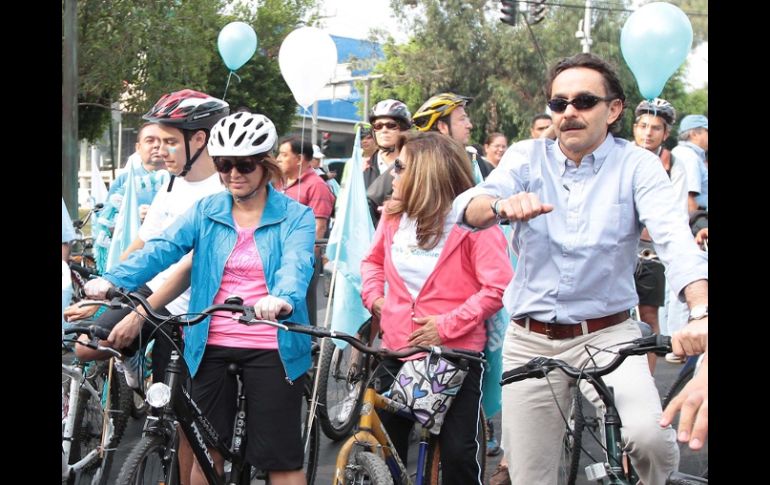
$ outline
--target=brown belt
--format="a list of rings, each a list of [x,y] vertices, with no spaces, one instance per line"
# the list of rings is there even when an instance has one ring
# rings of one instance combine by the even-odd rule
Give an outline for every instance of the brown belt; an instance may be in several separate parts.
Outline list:
[[[529,320],[529,330],[538,333],[546,335],[550,339],[555,339],[560,340],[584,335],[582,323],[572,324],[546,323],[529,318],[523,318],[519,319],[511,319],[518,325],[526,328],[527,324],[527,320]],[[597,331],[620,323],[630,318],[630,312],[627,310],[603,317],[586,320],[587,333],[592,333]]]

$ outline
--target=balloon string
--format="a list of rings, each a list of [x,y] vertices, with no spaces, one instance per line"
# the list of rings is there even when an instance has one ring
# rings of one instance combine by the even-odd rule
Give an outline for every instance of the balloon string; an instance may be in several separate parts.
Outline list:
[[[304,112],[302,117],[301,138],[301,142],[300,146],[303,147],[304,145],[305,123],[308,115],[312,116],[308,110],[307,107],[301,106]],[[297,182],[298,188],[298,203],[301,199],[301,184],[302,168],[304,161],[304,157],[303,153],[300,153],[300,169]],[[304,151],[301,147],[300,152]]]
[[[225,89],[222,98],[223,101],[227,100],[226,99],[226,95],[230,82],[231,77],[234,76],[237,78],[239,83],[241,82],[241,78],[233,71],[231,70],[228,76]]]

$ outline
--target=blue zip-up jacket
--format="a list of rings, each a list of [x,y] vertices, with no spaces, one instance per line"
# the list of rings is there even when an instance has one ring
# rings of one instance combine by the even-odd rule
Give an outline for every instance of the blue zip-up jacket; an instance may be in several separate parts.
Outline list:
[[[199,200],[160,236],[147,241],[142,249],[131,254],[127,260],[114,267],[103,276],[115,286],[133,290],[150,279],[194,249],[191,279],[191,295],[189,312],[194,314],[211,305],[220,287],[225,265],[236,243],[237,235],[232,214],[233,199],[229,192],[221,192]],[[314,265],[315,220],[311,209],[276,191],[268,184],[267,200],[255,238],[256,246],[262,261],[269,294],[286,300],[293,306],[293,313],[281,319],[309,326],[306,296]],[[278,330],[279,352],[287,378],[293,381],[307,371],[311,363],[311,338],[307,335]],[[205,349],[210,318],[185,329],[185,345],[184,354],[191,376],[196,374]]]

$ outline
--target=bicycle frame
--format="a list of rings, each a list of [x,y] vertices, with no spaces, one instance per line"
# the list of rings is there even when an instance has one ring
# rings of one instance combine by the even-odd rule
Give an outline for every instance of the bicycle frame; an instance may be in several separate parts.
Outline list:
[[[245,399],[239,386],[237,418],[242,425],[235,427],[232,450],[221,438],[179,381],[182,377],[183,366],[179,352],[175,348],[171,354],[170,362],[166,370],[165,384],[171,389],[171,398],[162,409],[158,417],[148,415],[143,433],[161,435],[170,443],[176,443],[177,423],[180,426],[209,484],[222,485],[226,483],[215,470],[213,458],[208,450],[209,446],[216,449],[226,460],[232,462],[231,480],[227,483],[237,484],[245,467],[243,454],[244,448],[246,405]],[[174,324],[172,332],[172,340],[179,334],[178,326]],[[178,477],[167,478],[168,485],[178,483]],[[172,460],[176,458],[176,449],[168,459]],[[167,471],[173,471],[175,467],[171,466]]]
[[[71,474],[79,472],[93,460],[95,456],[99,451],[95,449],[90,451],[87,455],[73,464],[68,464],[70,455],[77,408],[80,398],[80,389],[84,388],[93,396],[98,399],[101,399],[101,395],[85,377],[85,370],[83,364],[73,365],[62,364],[62,373],[66,375],[70,378],[70,384],[68,406],[68,410],[62,437],[62,479],[68,478]]]

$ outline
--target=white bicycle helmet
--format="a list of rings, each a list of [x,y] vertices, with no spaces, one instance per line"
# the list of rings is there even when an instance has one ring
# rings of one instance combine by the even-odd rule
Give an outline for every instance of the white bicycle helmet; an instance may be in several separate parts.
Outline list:
[[[208,151],[211,156],[250,156],[269,152],[275,144],[277,139],[277,133],[273,122],[264,115],[244,112],[240,112],[224,118],[217,122],[211,130],[211,134],[208,145]]]
[[[675,125],[676,119],[676,111],[672,105],[667,100],[660,98],[656,98],[651,101],[644,100],[639,103],[635,110],[635,116],[638,117],[644,114],[651,114],[654,116],[658,116],[664,119],[669,126]]]

